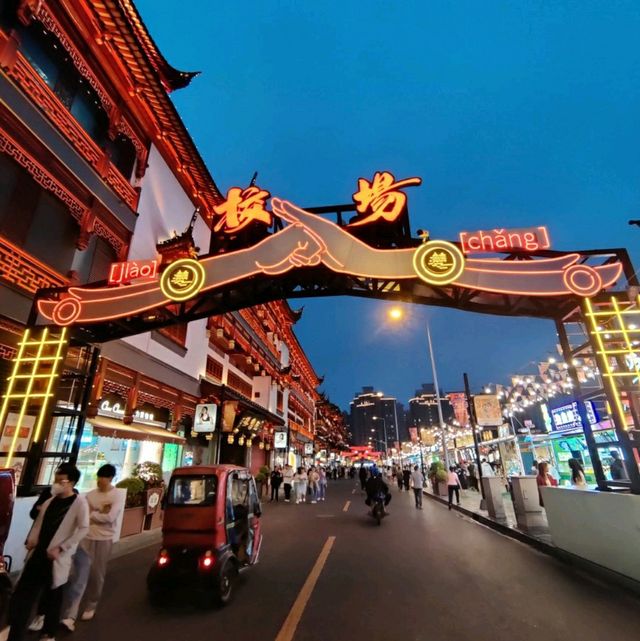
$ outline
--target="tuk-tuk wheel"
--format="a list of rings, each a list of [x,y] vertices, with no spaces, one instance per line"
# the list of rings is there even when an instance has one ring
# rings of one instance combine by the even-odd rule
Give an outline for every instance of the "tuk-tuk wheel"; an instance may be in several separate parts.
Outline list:
[[[234,583],[237,576],[237,572],[232,562],[228,561],[223,567],[218,579],[217,598],[219,604],[223,606],[231,602],[234,592]]]

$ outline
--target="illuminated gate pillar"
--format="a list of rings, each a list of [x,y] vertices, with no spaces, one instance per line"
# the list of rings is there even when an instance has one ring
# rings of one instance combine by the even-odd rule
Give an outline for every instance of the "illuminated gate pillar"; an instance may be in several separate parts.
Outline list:
[[[585,299],[582,303],[582,312],[585,319],[589,338],[610,407],[619,446],[625,454],[625,464],[631,487],[633,493],[640,494],[640,452],[640,419],[639,412],[640,390],[640,297],[631,300],[620,295],[602,296],[595,300]],[[632,420],[632,425],[627,425],[626,403]]]
[[[48,458],[54,464],[67,460],[75,462],[79,450],[86,406],[97,364],[98,349],[83,347],[70,347],[68,328],[50,327],[26,328],[20,341],[0,410],[0,465],[15,468],[19,494],[29,493],[32,487],[39,484],[40,467]],[[53,429],[52,421],[59,421],[58,430]]]

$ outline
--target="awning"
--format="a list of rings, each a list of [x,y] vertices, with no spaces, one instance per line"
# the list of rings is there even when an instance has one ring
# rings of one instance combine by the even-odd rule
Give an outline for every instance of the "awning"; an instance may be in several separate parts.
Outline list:
[[[268,421],[275,427],[282,426],[286,423],[282,417],[267,410],[267,409],[228,386],[216,384],[204,379],[201,382],[201,393],[204,398],[210,394],[214,395],[221,401],[232,400],[236,400],[243,404],[247,410]]]
[[[181,444],[185,444],[185,438],[167,430],[158,427],[150,426],[135,422],[130,425],[125,425],[122,421],[112,418],[101,416],[86,420],[91,424],[94,433],[104,437],[127,439],[165,443]]]

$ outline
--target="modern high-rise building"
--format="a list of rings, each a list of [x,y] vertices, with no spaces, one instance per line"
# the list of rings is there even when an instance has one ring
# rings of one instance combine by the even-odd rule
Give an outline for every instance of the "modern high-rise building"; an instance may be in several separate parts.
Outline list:
[[[399,434],[401,440],[406,440],[406,431],[403,406],[396,399],[376,390],[371,386],[364,386],[361,392],[355,394],[353,399],[350,403],[350,422],[352,437],[352,444],[357,445],[368,445],[370,440],[373,448],[382,451],[387,446],[392,449]]]
[[[423,383],[421,389],[416,390],[414,398],[409,400],[408,422],[410,427],[418,428],[435,427],[439,426],[438,401],[434,384],[430,383]],[[450,423],[454,418],[453,408],[449,400],[440,389],[440,399],[445,423]]]

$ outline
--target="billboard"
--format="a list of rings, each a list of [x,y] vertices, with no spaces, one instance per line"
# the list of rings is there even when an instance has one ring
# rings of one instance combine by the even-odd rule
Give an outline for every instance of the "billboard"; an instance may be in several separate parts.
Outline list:
[[[477,425],[482,427],[497,426],[503,424],[503,417],[502,410],[498,396],[489,394],[482,394],[473,397],[474,407]]]
[[[274,447],[277,449],[286,449],[288,444],[288,435],[286,431],[278,431],[274,433]]]
[[[205,404],[197,404],[193,422],[193,431],[199,433],[210,433],[214,432],[216,428],[217,410],[217,405],[212,403]]]

